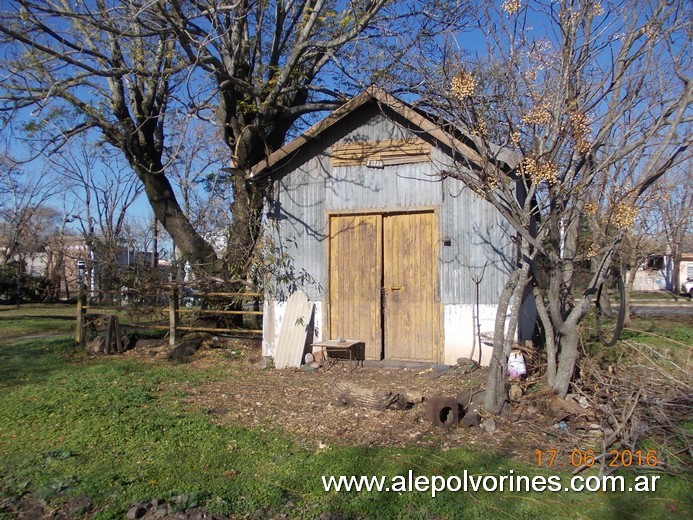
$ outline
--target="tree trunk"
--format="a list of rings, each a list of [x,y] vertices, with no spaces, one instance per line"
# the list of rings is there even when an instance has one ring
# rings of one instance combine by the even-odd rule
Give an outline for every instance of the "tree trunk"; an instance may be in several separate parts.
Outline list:
[[[279,115],[268,126],[267,136],[256,126],[249,124],[234,133],[228,129],[241,126],[237,115],[227,112],[226,119],[230,123],[224,135],[227,144],[234,154],[236,169],[232,176],[233,200],[231,207],[232,222],[229,231],[229,242],[225,256],[225,265],[232,278],[242,280],[246,277],[261,230],[261,221],[264,198],[263,190],[266,184],[248,180],[246,176],[253,166],[283,144],[284,137],[294,119],[284,121]],[[305,102],[306,97],[299,97],[293,102],[300,103]]]
[[[484,406],[486,411],[493,414],[499,414],[506,399],[505,378],[507,363],[506,331],[505,330],[508,307],[517,300],[517,295],[523,293],[527,280],[528,264],[524,264],[522,268],[518,269],[511,274],[500,296],[496,315],[492,356],[489,366]],[[519,305],[512,304],[511,313],[519,314]],[[511,321],[517,324],[517,316],[511,316]],[[507,335],[514,336],[514,330],[508,330]]]
[[[672,284],[671,291],[676,295],[680,294],[681,286],[680,274],[681,260],[681,254],[679,248],[672,248],[672,274],[671,278]]]
[[[535,286],[534,293],[538,315],[544,328],[544,332],[546,345],[547,365],[547,381],[550,386],[554,386],[556,377],[556,353],[555,332],[544,302],[542,291]]]
[[[589,295],[585,295],[582,299],[578,301],[564,321],[559,317],[551,316],[552,322],[555,328],[560,322],[560,328],[561,332],[558,338],[558,362],[556,370],[556,375],[553,387],[556,392],[560,397],[564,397],[568,392],[575,368],[578,357],[578,350],[580,338],[578,330],[578,326],[587,313],[590,307],[593,303]],[[603,281],[604,275],[603,274],[596,279],[596,286]],[[604,268],[604,274],[609,269]]]
[[[135,171],[144,184],[146,195],[154,212],[155,217],[159,221],[169,234],[184,258],[199,266],[209,266],[213,269],[218,266],[217,258],[213,248],[207,241],[202,238],[192,226],[179,205],[172,187],[165,175],[151,172],[141,167],[134,167]]]
[[[632,321],[630,315],[630,311],[631,297],[636,276],[638,268],[638,265],[633,265],[628,273],[628,275],[625,281],[625,289],[624,293],[625,299],[625,311],[624,326],[630,326]]]
[[[231,208],[232,220],[229,231],[229,240],[225,260],[226,267],[233,279],[245,279],[248,269],[260,231],[263,202],[263,195],[261,187],[246,180],[242,172],[233,175],[232,183],[234,198]]]
[[[560,352],[558,358],[558,363],[555,380],[552,386],[556,392],[560,397],[564,398],[568,392],[569,386],[572,380],[578,355],[578,349],[579,335],[576,327],[571,327],[572,330],[567,334],[561,337],[560,344]]]

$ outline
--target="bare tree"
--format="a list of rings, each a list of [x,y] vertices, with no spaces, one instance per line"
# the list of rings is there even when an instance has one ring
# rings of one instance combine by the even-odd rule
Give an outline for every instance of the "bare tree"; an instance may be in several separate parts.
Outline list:
[[[183,214],[166,175],[165,123],[168,112],[184,108],[172,97],[186,67],[177,63],[173,34],[156,25],[148,6],[139,2],[99,0],[88,2],[12,0],[3,4],[0,14],[0,32],[4,58],[1,64],[0,109],[16,121],[25,122],[24,127],[40,144],[39,152],[49,155],[62,147],[74,135],[95,130],[113,147],[121,152],[139,178],[155,214],[187,257],[203,263],[215,259],[213,249],[193,228]]]
[[[143,190],[134,173],[114,152],[89,143],[85,136],[79,136],[51,156],[50,169],[63,188],[72,194],[76,203],[74,217],[96,225],[98,232],[105,240],[116,243],[122,231],[128,212]]]
[[[230,3],[221,0],[144,2],[132,0],[96,0],[92,2],[9,0],[0,13],[0,34],[4,35],[0,109],[21,120],[31,110],[30,130],[49,133],[48,151],[55,149],[68,137],[93,128],[125,156],[141,181],[157,219],[163,224],[184,256],[219,267],[212,246],[189,224],[165,172],[176,144],[165,145],[165,125],[172,111],[216,122],[233,159],[231,182],[233,191],[232,226],[226,264],[237,276],[246,270],[259,232],[262,187],[246,181],[245,170],[282,144],[290,128],[304,115],[333,108],[346,99],[342,92],[355,85],[343,77],[368,83],[373,73],[372,63],[382,67],[398,63],[421,40],[429,41],[466,12],[457,2],[442,0],[414,0],[404,3],[392,0],[358,1],[314,0],[255,2],[244,0]]]
[[[232,198],[230,183],[228,176],[220,173],[223,166],[228,163],[228,149],[220,139],[210,139],[210,134],[214,133],[215,127],[209,123],[195,121],[190,123],[182,122],[179,127],[181,134],[185,135],[180,144],[169,167],[169,174],[180,199],[182,208],[187,217],[200,234],[213,244],[220,255],[223,251],[223,244],[217,244],[217,237],[226,237],[231,223],[229,208]]]
[[[456,9],[444,1],[416,0],[404,3],[385,0],[343,2],[315,0],[257,2],[240,1],[231,4],[217,0],[205,0],[201,2],[176,1],[161,7],[160,16],[175,34],[190,64],[205,74],[210,89],[201,89],[194,83],[198,95],[193,98],[196,110],[202,115],[213,101],[214,112],[209,118],[217,123],[232,157],[230,180],[233,188],[232,225],[226,261],[230,270],[241,276],[247,271],[259,233],[263,186],[247,181],[246,174],[250,167],[283,144],[288,132],[302,116],[323,110],[331,110],[346,99],[345,92],[369,83],[385,69],[401,62],[403,57],[421,40],[430,40],[444,28],[451,26],[468,12],[456,3]]]
[[[686,2],[661,0],[647,2],[533,1],[508,0],[499,7],[490,1],[480,17],[478,33],[482,34],[488,49],[479,58],[458,58],[457,65],[444,67],[445,76],[435,78],[438,85],[448,83],[450,91],[431,97],[429,105],[472,134],[471,143],[478,151],[483,168],[461,163],[455,171],[444,172],[459,178],[498,209],[515,229],[520,257],[500,302],[486,401],[486,408],[497,413],[505,400],[505,372],[516,320],[517,304],[531,282],[545,336],[548,383],[563,397],[568,391],[578,359],[579,325],[590,309],[599,285],[605,280],[626,231],[632,227],[636,212],[636,202],[659,178],[685,157],[691,137],[690,106],[693,96],[691,80],[691,45]],[[505,329],[507,308],[512,310],[508,333]],[[501,166],[517,165],[511,172]]]
[[[30,291],[32,298],[44,298],[43,285],[32,284],[31,290],[25,285],[30,281],[39,281],[38,277],[51,275],[45,268],[51,266],[44,263],[46,253],[50,248],[50,238],[58,225],[59,213],[47,203],[53,193],[54,183],[48,177],[32,172],[16,162],[6,153],[0,156],[0,275],[2,291],[12,293],[12,299],[19,303],[25,292]]]
[[[624,321],[624,326],[630,326],[631,322],[630,312],[632,296],[638,271],[647,266],[649,260],[658,255],[662,255],[665,249],[664,242],[658,234],[658,226],[652,209],[654,204],[653,197],[657,192],[653,189],[641,202],[638,206],[638,214],[634,222],[633,229],[625,233],[618,255],[618,260],[620,271],[624,277],[625,316]]]
[[[52,230],[57,212],[47,205],[47,201],[54,192],[54,183],[47,177],[26,171],[5,153],[0,158],[0,219],[2,225],[1,237],[0,266],[6,266],[11,259],[22,262],[25,256],[38,250]]]
[[[96,266],[102,289],[113,289],[119,287],[118,274],[121,251],[125,243],[122,235],[132,206],[143,191],[143,186],[129,166],[124,164],[120,156],[113,150],[101,145],[90,144],[84,134],[73,138],[51,156],[50,169],[57,181],[71,197],[72,209],[67,216],[67,221],[76,223],[91,254],[90,263],[95,261],[96,265],[88,265],[89,274]]]
[[[664,252],[671,258],[671,277],[667,288],[677,294],[680,290],[682,281],[680,277],[681,255],[692,250],[685,249],[693,247],[691,236],[693,232],[693,197],[690,192],[693,181],[693,159],[689,159],[678,167],[664,180],[656,186],[653,208],[654,217],[660,226],[661,232],[661,238],[665,246]]]
[[[633,224],[623,229],[622,241],[614,257],[614,263],[624,277],[625,291],[625,325],[630,324],[630,312],[631,296],[638,271],[658,258],[657,267],[665,276],[667,287],[671,291],[671,278],[665,271],[664,255],[671,251],[670,240],[675,241],[678,236],[684,238],[686,229],[685,200],[680,199],[685,188],[678,186],[678,183],[686,184],[686,177],[691,177],[685,170],[685,165],[690,162],[691,152],[687,150],[678,155],[677,159],[661,165],[660,173],[666,173],[652,182],[651,187],[636,199],[632,200],[631,216]],[[639,168],[645,161],[643,156],[650,152],[649,147],[642,147],[639,152],[630,154],[614,169],[622,173],[615,183],[617,187],[636,185],[642,173]],[[609,220],[615,218],[611,201],[620,194],[607,198],[602,198],[600,204],[593,202],[586,207],[590,210],[587,220],[591,225],[591,229],[599,235],[600,231]],[[669,209],[673,211],[667,219],[663,205],[667,205],[672,193],[676,201]],[[614,187],[601,184],[596,192],[611,193]],[[602,182],[613,182],[607,177],[603,177]]]

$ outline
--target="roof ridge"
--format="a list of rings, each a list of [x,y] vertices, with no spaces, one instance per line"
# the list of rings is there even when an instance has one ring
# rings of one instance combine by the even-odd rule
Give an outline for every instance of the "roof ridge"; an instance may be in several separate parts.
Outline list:
[[[371,85],[358,95],[348,101],[326,117],[312,126],[296,138],[278,149],[250,168],[249,178],[254,179],[268,173],[271,168],[323,132],[360,107],[373,100],[385,106],[450,148],[460,153],[476,164],[481,165],[483,161],[482,157],[478,150],[479,144],[473,137],[451,123],[443,120],[443,125],[433,120],[438,118],[403,101],[378,86]],[[510,156],[503,160],[512,169],[517,164],[511,164],[516,158]],[[446,127],[453,128],[452,132]],[[503,151],[499,146],[498,151]]]

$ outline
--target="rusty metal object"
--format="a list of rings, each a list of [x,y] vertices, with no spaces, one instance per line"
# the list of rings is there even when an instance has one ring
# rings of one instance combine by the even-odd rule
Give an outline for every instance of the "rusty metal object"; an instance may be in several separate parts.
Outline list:
[[[480,425],[481,419],[480,409],[483,403],[485,392],[478,385],[464,390],[458,394],[457,398],[458,402],[463,409],[463,414],[462,422],[465,427],[477,427]]]
[[[459,406],[456,398],[446,397],[434,397],[428,403],[427,414],[433,425],[443,427],[456,427],[459,421]]]

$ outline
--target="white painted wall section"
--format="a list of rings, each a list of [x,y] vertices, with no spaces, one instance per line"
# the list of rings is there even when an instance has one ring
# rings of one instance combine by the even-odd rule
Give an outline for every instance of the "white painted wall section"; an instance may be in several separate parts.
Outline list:
[[[479,346],[477,338],[477,331],[474,316],[476,305],[449,304],[443,306],[444,348],[443,363],[450,365],[455,365],[460,357],[471,358],[473,353],[473,359],[478,362],[479,356]],[[263,356],[269,356],[274,357],[279,333],[286,306],[285,302],[270,300],[263,303],[264,310],[262,352]],[[487,367],[490,361],[492,352],[491,343],[494,333],[497,305],[479,305],[479,322],[482,339],[481,344],[481,364]],[[313,342],[322,341],[323,321],[323,301],[315,301]],[[533,324],[534,314],[534,309],[532,304],[529,309],[523,309],[521,321],[529,321],[528,325]],[[520,339],[529,339],[533,328],[529,326],[520,327]]]
[[[455,365],[459,357],[471,358],[479,362],[479,345],[475,315],[476,305],[449,304],[444,306],[444,364]],[[481,366],[488,366],[491,360],[497,305],[479,305],[479,325],[481,340]],[[522,341],[532,339],[534,332],[536,316],[536,307],[532,297],[527,297],[523,303],[518,318],[517,340]],[[506,316],[506,331],[509,324],[509,312]]]
[[[477,329],[474,317],[476,305],[444,305],[444,364],[455,365],[459,357],[472,358],[477,362],[479,358],[479,348],[477,336]],[[492,346],[488,345],[488,338],[493,338],[497,305],[479,305],[479,324],[482,337],[481,362],[482,366],[488,366],[491,358]]]

